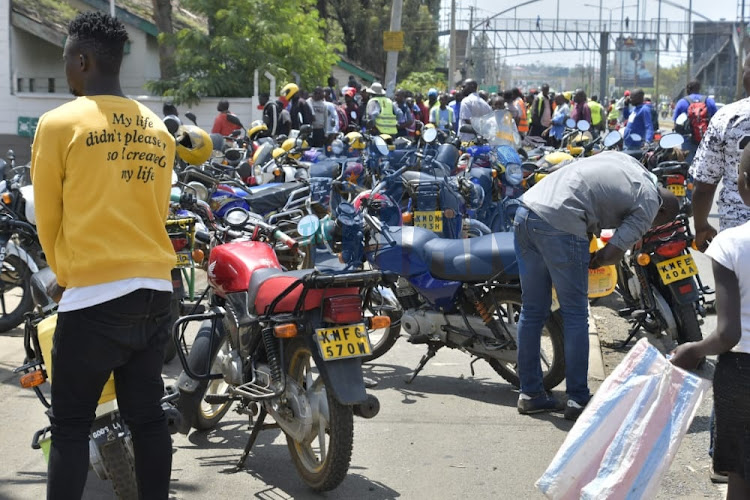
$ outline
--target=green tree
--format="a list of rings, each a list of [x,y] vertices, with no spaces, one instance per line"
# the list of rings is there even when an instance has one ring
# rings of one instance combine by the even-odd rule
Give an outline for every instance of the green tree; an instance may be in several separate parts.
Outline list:
[[[411,72],[407,78],[399,81],[398,86],[400,88],[414,92],[422,92],[424,95],[428,89],[433,87],[440,91],[445,90],[445,83],[446,79],[445,75],[438,72]]]
[[[343,43],[345,56],[373,72],[384,74],[386,54],[383,48],[383,31],[389,31],[392,0],[327,0],[325,15],[327,16],[329,41],[339,41]],[[398,74],[400,81],[413,71],[421,72],[434,69],[438,54],[437,22],[440,4],[439,0],[404,0],[402,11],[402,30],[405,34],[404,39],[404,51],[399,54]]]
[[[174,46],[171,42],[173,29],[172,10],[171,0],[152,0],[155,23],[160,34],[159,45],[160,75],[162,79],[173,78],[176,76],[176,72],[174,56]]]
[[[192,104],[207,96],[236,97],[251,96],[253,89],[253,70],[258,69],[261,74],[267,70],[275,75],[280,84],[292,79],[292,72],[299,74],[301,85],[307,87],[323,84],[337,58],[335,50],[341,47],[327,43],[323,36],[324,23],[319,19],[315,0],[182,0],[181,5],[192,12],[206,17],[208,25],[208,33],[186,27],[174,34],[176,76],[148,83],[151,92],[171,97],[177,103]]]

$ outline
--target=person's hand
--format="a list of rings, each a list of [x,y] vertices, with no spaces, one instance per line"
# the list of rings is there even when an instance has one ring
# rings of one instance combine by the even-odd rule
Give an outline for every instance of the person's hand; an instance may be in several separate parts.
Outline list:
[[[548,128],[544,130],[541,134],[542,137],[544,137],[548,136],[548,134],[550,130],[550,128]]]
[[[717,230],[712,226],[707,223],[703,226],[696,227],[695,234],[695,245],[698,250],[704,253],[713,239],[717,234]]]
[[[588,268],[591,269],[596,269],[602,266],[599,263],[597,257],[597,252],[593,252],[591,253],[590,254],[590,259]]]
[[[687,370],[696,370],[705,359],[705,357],[699,355],[696,348],[697,342],[688,342],[677,347],[671,354],[670,362],[677,367]]]

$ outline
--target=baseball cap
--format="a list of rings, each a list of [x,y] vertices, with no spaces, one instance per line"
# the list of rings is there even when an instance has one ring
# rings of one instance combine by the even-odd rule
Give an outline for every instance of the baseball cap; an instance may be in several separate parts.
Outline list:
[[[625,90],[624,92],[624,96],[630,96],[630,92],[629,90]]]

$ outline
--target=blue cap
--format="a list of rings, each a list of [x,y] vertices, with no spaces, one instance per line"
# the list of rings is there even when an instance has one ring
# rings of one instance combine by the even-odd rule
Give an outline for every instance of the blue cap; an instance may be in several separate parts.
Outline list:
[[[430,88],[427,93],[428,97],[431,96],[437,96],[438,94],[438,93],[437,89],[433,88]]]

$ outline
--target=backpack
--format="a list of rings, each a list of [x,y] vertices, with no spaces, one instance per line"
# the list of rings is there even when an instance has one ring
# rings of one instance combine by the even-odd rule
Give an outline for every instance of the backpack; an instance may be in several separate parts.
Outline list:
[[[343,133],[347,133],[348,123],[348,117],[345,110],[340,106],[336,106],[337,116],[338,114],[339,127],[339,131]]]
[[[688,133],[690,133],[695,144],[700,143],[707,129],[709,122],[708,110],[706,104],[706,97],[701,97],[700,99],[694,100],[688,100],[689,104],[687,112],[688,120]]]

